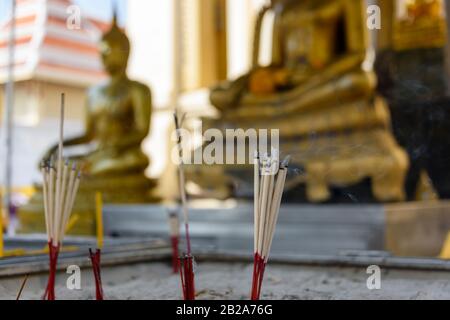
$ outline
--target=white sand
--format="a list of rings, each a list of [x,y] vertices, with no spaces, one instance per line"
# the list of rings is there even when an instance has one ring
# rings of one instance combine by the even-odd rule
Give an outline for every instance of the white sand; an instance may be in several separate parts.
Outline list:
[[[383,270],[381,290],[368,290],[366,284],[367,276],[365,268],[331,268],[273,265],[268,267],[263,290],[263,299],[381,299],[450,299],[450,277],[448,273],[442,272]],[[103,269],[103,280],[106,299],[128,300],[179,299],[181,293],[179,276],[170,274],[170,267],[162,263],[150,263],[123,267],[107,268]],[[196,283],[198,299],[247,299],[249,294],[252,266],[248,264],[203,263],[197,268]],[[65,283],[69,275],[59,274],[57,281],[57,299],[93,299],[95,295],[91,270],[82,270],[82,290],[72,291],[66,288]],[[46,284],[46,276],[36,276],[29,279],[23,294],[22,299],[40,299]],[[0,279],[0,299],[15,299],[22,279]]]

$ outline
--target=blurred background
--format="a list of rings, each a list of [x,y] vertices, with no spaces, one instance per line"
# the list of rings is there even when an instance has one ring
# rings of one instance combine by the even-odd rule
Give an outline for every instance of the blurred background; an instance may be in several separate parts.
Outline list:
[[[97,49],[97,43],[102,33],[108,29],[112,17],[113,2],[108,0],[88,1],[29,0],[18,2],[15,80],[14,137],[14,167],[19,169],[13,171],[13,184],[15,188],[29,187],[40,178],[36,165],[46,148],[55,143],[57,138],[54,134],[59,108],[59,92],[66,92],[68,113],[67,136],[83,131],[85,90],[105,79]],[[257,11],[265,2],[261,0],[243,1],[218,1],[188,0],[182,2],[183,26],[180,44],[183,55],[182,81],[186,102],[199,110],[208,105],[207,88],[221,80],[238,76],[249,68],[252,26]],[[117,4],[119,23],[125,29],[131,40],[132,48],[129,66],[129,76],[147,84],[152,88],[154,103],[154,114],[151,135],[147,140],[145,149],[153,158],[148,174],[152,176],[161,175],[167,163],[167,134],[173,110],[174,80],[178,73],[174,69],[175,60],[174,43],[175,12],[172,1],[136,1],[119,0]],[[0,22],[2,26],[0,36],[0,57],[1,107],[4,111],[4,85],[7,80],[9,22],[11,0],[0,0]],[[70,15],[67,8],[72,4],[80,7],[82,30],[68,30],[65,21]],[[266,38],[271,41],[268,33]]]
[[[237,95],[250,105],[272,101],[264,95],[256,98],[267,71],[279,57],[275,49],[282,41],[287,54],[280,70],[293,76],[295,81],[267,90],[279,99],[272,105],[289,110],[289,91],[317,86],[309,101],[314,108],[267,118],[261,125],[280,126],[282,134],[303,142],[283,149],[294,154],[295,163],[293,185],[307,184],[309,189],[299,189],[287,195],[287,199],[332,204],[335,199],[353,203],[396,203],[445,200],[450,197],[448,125],[448,74],[449,69],[447,7],[443,0],[348,0],[312,2],[302,7],[302,1],[236,0],[95,0],[16,0],[13,71],[14,99],[11,120],[12,130],[8,131],[6,112],[11,46],[11,0],[0,0],[0,113],[1,117],[0,150],[0,185],[6,185],[9,172],[16,206],[23,204],[33,192],[33,184],[41,180],[38,164],[45,151],[57,141],[60,92],[66,92],[67,108],[66,137],[84,132],[86,90],[107,79],[99,55],[99,39],[110,27],[115,7],[119,25],[131,40],[131,53],[128,68],[129,77],[150,86],[153,97],[152,131],[143,144],[144,152],[152,159],[146,176],[159,179],[160,193],[175,199],[175,167],[170,160],[173,113],[178,105],[193,118],[216,116],[216,128],[232,122],[210,96],[214,92],[221,94],[224,89],[215,87],[227,79],[232,90],[243,74],[250,78],[250,96]],[[440,232],[431,247],[422,251],[429,255],[437,255],[450,227],[445,204],[403,210],[411,216],[421,210],[437,214],[430,228]],[[310,174],[303,180],[299,173],[318,170],[317,163],[344,168],[326,182],[337,187],[324,196],[321,187],[313,184],[321,179]],[[282,25],[276,24],[277,6],[265,9],[271,3],[286,5]],[[389,234],[398,234],[404,225],[398,227],[394,217]],[[325,211],[323,219],[330,225],[334,222]],[[325,21],[325,28],[317,27],[318,21]],[[258,109],[254,109],[252,118],[258,119]],[[12,157],[10,168],[3,160]],[[376,196],[363,194],[370,188]],[[379,178],[389,171],[392,177]],[[11,146],[6,143],[8,136],[12,138]],[[311,216],[318,215],[316,209],[312,209]],[[307,38],[313,30],[315,39]],[[336,9],[335,3],[346,4]],[[280,37],[279,30],[288,31]],[[236,125],[242,124],[236,115]],[[376,22],[369,23],[372,15]],[[255,76],[254,70],[263,72]],[[296,27],[304,33],[296,33]]]

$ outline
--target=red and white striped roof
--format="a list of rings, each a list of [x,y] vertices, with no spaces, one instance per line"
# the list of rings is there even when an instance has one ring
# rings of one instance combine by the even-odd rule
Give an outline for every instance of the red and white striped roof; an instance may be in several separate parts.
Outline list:
[[[109,24],[81,15],[81,29],[69,29],[66,22],[70,14],[67,10],[72,4],[71,0],[17,0],[15,50],[15,81],[34,79],[85,87],[95,84],[106,78],[101,63],[98,48],[98,41],[104,31],[108,28]],[[6,23],[0,27],[0,83],[6,82],[8,78],[9,49],[8,49],[10,33],[11,19],[8,19]]]

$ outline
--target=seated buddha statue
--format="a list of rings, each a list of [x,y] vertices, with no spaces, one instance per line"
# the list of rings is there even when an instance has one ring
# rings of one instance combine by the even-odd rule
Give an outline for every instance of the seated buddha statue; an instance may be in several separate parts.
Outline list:
[[[70,162],[75,161],[83,173],[83,177],[77,201],[73,213],[80,216],[83,221],[74,226],[78,227],[77,233],[89,233],[93,230],[94,222],[92,218],[95,209],[94,196],[97,191],[102,193],[104,202],[121,204],[130,203],[142,203],[153,202],[159,199],[152,194],[157,183],[153,180],[146,178],[144,172],[150,163],[140,146],[149,133],[152,108],[152,102],[151,91],[146,85],[129,79],[126,72],[130,50],[130,43],[125,33],[120,30],[114,17],[111,29],[103,35],[100,44],[101,57],[105,70],[109,76],[106,82],[90,89],[87,94],[85,133],[80,136],[64,141],[64,156]],[[35,213],[41,209],[42,191],[40,187],[37,192],[31,200],[29,205],[24,207],[19,214],[23,229],[32,229],[33,222],[36,217]],[[58,147],[56,144],[47,151],[42,161],[48,161],[55,153]]]
[[[375,94],[376,78],[368,58],[368,41],[364,0],[272,0],[269,6],[263,8],[257,18],[253,54],[253,65],[249,72],[235,80],[222,83],[211,90],[210,100],[220,115],[215,119],[204,119],[207,127],[227,129],[235,128],[280,129],[281,152],[292,155],[293,164],[305,172],[305,176],[293,176],[290,185],[294,188],[302,184],[306,184],[306,197],[308,201],[318,202],[329,201],[332,197],[331,188],[351,185],[370,178],[374,198],[379,201],[395,201],[404,199],[403,180],[409,163],[406,154],[397,144],[390,131],[389,111],[383,100]],[[259,46],[262,21],[269,10],[274,12],[272,43],[272,60],[269,66],[259,66]],[[205,177],[196,170],[193,179],[200,187]],[[235,175],[237,179],[246,175],[240,173]],[[237,185],[243,185],[245,181],[239,181]]]
[[[86,130],[83,135],[64,141],[64,148],[93,144],[95,150],[71,157],[80,164],[85,175],[93,177],[120,175],[132,173],[141,173],[149,166],[149,161],[146,155],[141,150],[142,141],[146,138],[149,132],[152,105],[150,89],[145,85],[129,79],[126,73],[130,48],[130,44],[128,38],[118,27],[114,19],[113,27],[101,39],[100,49],[102,61],[109,78],[105,83],[91,88],[88,92],[87,99],[85,124]],[[46,154],[43,160],[47,160],[57,151],[58,145],[53,145]]]
[[[319,105],[340,99],[372,94],[375,78],[373,74],[362,69],[362,65],[366,58],[367,46],[361,0],[315,1],[273,0],[271,6],[275,13],[273,39],[272,62],[269,67],[259,67],[255,57],[254,66],[250,72],[235,81],[228,81],[211,90],[211,103],[220,110],[225,118],[238,119],[258,118],[311,109]],[[279,105],[289,101],[296,101],[283,106]],[[255,35],[261,36],[258,30]],[[259,51],[258,45],[254,50]]]

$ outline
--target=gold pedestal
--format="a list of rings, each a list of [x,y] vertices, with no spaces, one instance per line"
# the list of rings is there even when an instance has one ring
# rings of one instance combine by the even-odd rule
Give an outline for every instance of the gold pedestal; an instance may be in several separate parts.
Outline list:
[[[414,202],[386,205],[385,210],[386,227],[385,232],[385,242],[386,250],[396,256],[409,257],[438,257],[447,243],[450,233],[450,201],[426,201],[424,202]]]

